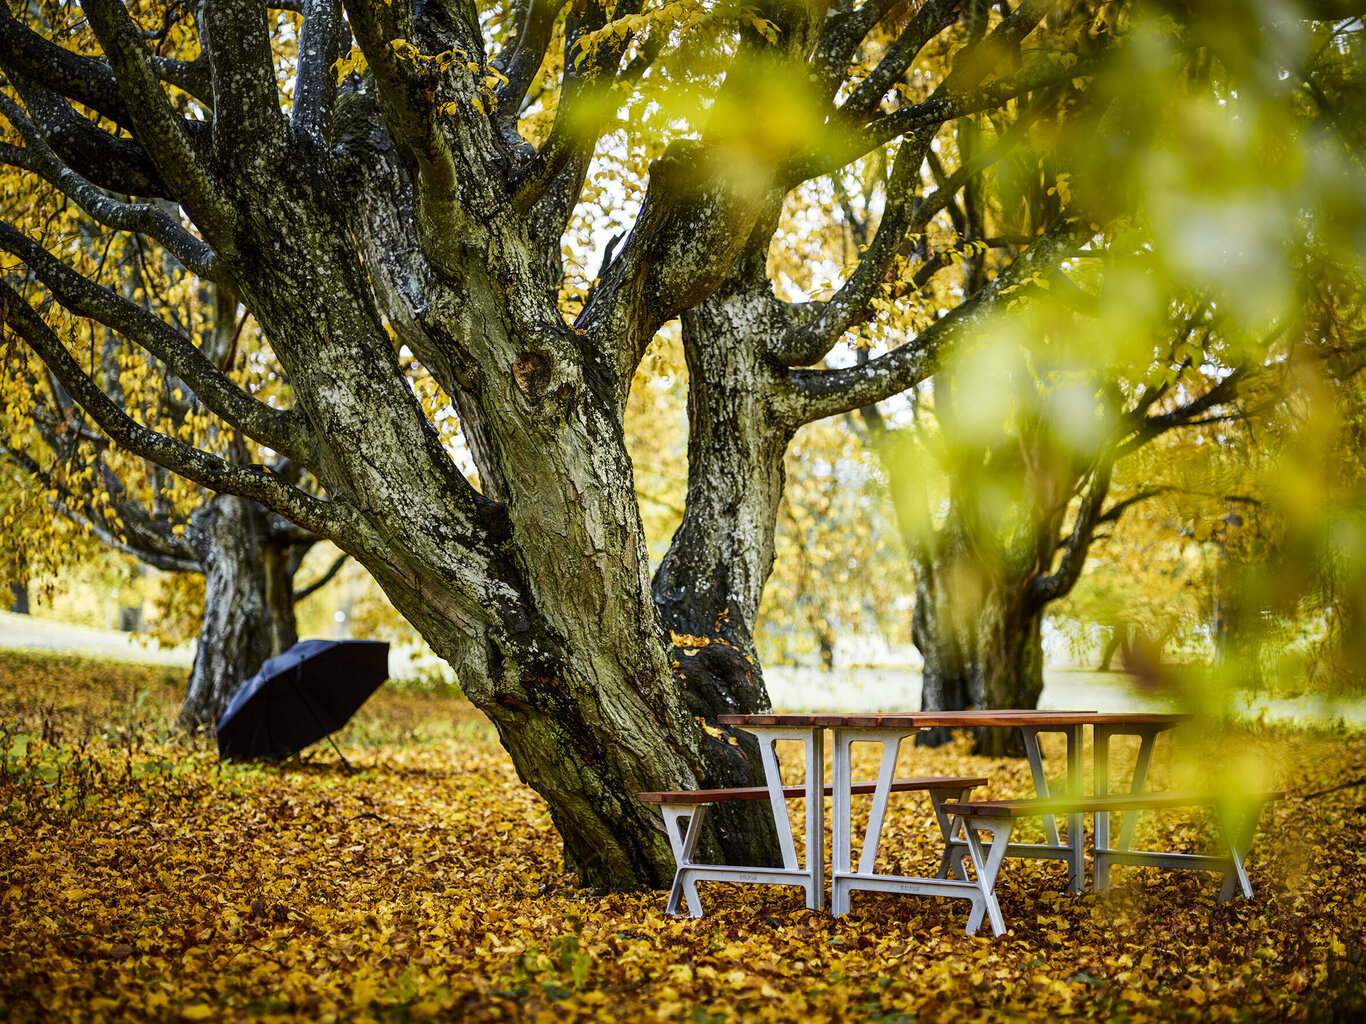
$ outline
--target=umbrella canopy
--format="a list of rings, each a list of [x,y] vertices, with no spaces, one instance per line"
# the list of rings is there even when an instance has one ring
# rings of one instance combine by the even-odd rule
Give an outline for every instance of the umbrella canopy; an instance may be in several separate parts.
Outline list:
[[[259,671],[238,688],[218,722],[217,735],[220,757],[284,756],[295,752],[341,728],[372,693],[388,678],[388,643],[379,641],[351,641],[305,640],[265,662]]]

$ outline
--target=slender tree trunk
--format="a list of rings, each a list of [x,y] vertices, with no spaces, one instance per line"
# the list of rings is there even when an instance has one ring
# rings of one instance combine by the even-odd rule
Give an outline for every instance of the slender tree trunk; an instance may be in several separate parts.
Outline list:
[[[205,577],[205,606],[197,651],[179,718],[183,726],[191,728],[214,721],[238,686],[257,671],[264,660],[272,654],[272,627],[265,597],[265,569],[261,552],[259,507],[242,498],[220,494],[194,514],[187,534],[200,557]]]
[[[30,606],[28,586],[17,582],[10,585],[10,603],[9,610],[15,614],[30,614]]]
[[[1112,632],[1105,645],[1098,668],[1099,672],[1110,672],[1115,653],[1121,653],[1121,665],[1128,661],[1130,646],[1128,637],[1129,627],[1122,623],[1113,627]]]
[[[263,597],[270,634],[270,656],[281,654],[298,642],[297,623],[294,606],[294,577],[298,564],[290,545],[269,541],[262,545],[262,572]]]

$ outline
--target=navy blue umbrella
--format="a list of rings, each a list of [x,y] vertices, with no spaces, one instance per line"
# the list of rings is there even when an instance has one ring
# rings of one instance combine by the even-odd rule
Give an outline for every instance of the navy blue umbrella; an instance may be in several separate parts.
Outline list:
[[[281,757],[293,753],[341,728],[372,693],[388,678],[388,642],[305,640],[265,662],[259,671],[237,689],[217,724],[218,745],[221,758]]]

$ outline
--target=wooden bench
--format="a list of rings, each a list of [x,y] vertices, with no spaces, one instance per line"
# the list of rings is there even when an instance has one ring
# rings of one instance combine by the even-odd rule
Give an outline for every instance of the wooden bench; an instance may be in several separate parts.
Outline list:
[[[944,802],[942,810],[953,817],[951,836],[961,826],[996,935],[1005,930],[993,889],[1015,820],[1039,816],[1094,813],[1098,819],[1092,833],[1096,892],[1108,889],[1110,869],[1117,864],[1204,870],[1223,873],[1220,902],[1231,900],[1237,886],[1247,899],[1254,895],[1244,866],[1264,803],[1284,797],[1282,792],[1227,794],[1157,792],[1021,799]],[[1212,807],[1230,853],[1225,856],[1130,850],[1132,824],[1122,829],[1119,843],[1109,846],[1109,813],[1126,813],[1174,807]],[[980,832],[990,832],[991,843],[981,843]]]
[[[725,881],[743,883],[798,885],[806,889],[810,906],[818,895],[813,889],[824,886],[820,867],[823,863],[824,850],[807,851],[807,869],[798,869],[790,834],[782,844],[784,863],[782,868],[732,866],[698,863],[692,859],[708,806],[717,803],[766,800],[777,800],[767,787],[742,787],[722,789],[646,792],[637,794],[637,800],[660,806],[677,866],[666,912],[677,914],[686,890],[691,917],[701,917],[703,913],[696,886],[699,881]],[[939,811],[950,800],[966,800],[973,787],[987,784],[984,777],[928,777],[893,779],[891,792],[928,792],[947,839],[948,817]],[[781,790],[785,800],[806,797],[805,786],[787,786]],[[876,791],[876,782],[853,782],[852,793],[870,794]],[[775,825],[786,824],[786,811],[780,816],[775,812]],[[826,784],[823,791],[826,797],[832,796],[834,786]],[[685,833],[679,826],[682,817],[690,818]]]

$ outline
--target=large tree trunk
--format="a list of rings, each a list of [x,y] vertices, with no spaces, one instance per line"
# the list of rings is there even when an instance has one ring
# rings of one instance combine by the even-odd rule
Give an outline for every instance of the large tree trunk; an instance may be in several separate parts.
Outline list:
[[[924,660],[921,709],[931,711],[1036,707],[1042,688],[1041,608],[1030,599],[1028,581],[987,571],[977,563],[957,515],[952,515],[930,545],[916,544],[916,603],[913,615],[913,639]],[[980,730],[974,752],[995,754],[1020,752],[1019,743],[1012,730]],[[916,741],[924,745],[938,745],[949,737],[949,729],[923,732]]]
[[[238,686],[257,671],[264,660],[272,654],[272,625],[265,597],[265,575],[261,539],[262,524],[259,506],[242,498],[220,494],[196,512],[186,533],[200,558],[205,578],[205,605],[198,646],[180,715],[181,724],[190,729],[214,721]]]
[[[976,705],[986,708],[1036,708],[1043,688],[1043,656],[1041,642],[1041,612],[1023,607],[1017,591],[986,602],[978,619],[978,643],[977,654],[980,695]],[[1017,755],[1023,752],[1020,737],[1015,729],[988,728],[979,732],[973,752],[990,756]]]
[[[918,575],[915,641],[924,661],[923,711],[945,711],[966,709],[1035,708],[1043,688],[1041,632],[1041,612],[1027,610],[1017,587],[1006,593],[991,592],[984,595],[967,629],[954,628],[921,607],[943,605],[944,594],[934,592],[934,575],[927,586]],[[1021,748],[1013,730],[980,729],[973,753],[993,755],[1018,754]],[[946,738],[948,730],[931,730],[917,741],[935,746]]]

